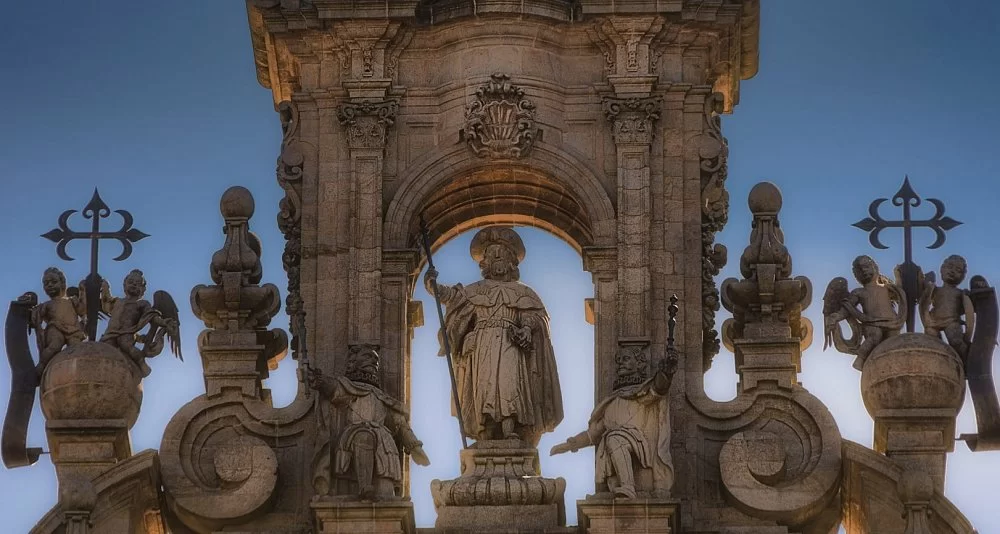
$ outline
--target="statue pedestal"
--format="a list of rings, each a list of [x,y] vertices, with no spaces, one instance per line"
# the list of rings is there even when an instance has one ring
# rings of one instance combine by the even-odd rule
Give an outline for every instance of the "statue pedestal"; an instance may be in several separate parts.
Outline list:
[[[659,499],[622,499],[590,497],[584,500],[577,501],[578,517],[581,533],[592,534],[615,534],[629,532],[639,532],[647,534],[669,534],[678,532],[678,501]]]
[[[538,451],[517,440],[489,440],[475,443],[468,449],[461,451],[462,473],[458,479],[443,481],[435,480],[430,484],[438,516],[434,527],[452,532],[473,531],[477,533],[522,531],[540,532],[565,525],[565,508],[564,501],[565,479],[549,479],[539,476]]]
[[[412,501],[404,501],[364,502],[329,499],[318,499],[311,503],[317,534],[412,534],[416,531]]]

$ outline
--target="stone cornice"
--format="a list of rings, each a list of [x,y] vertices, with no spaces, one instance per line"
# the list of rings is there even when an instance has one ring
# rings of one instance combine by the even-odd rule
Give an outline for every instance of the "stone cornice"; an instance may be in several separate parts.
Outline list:
[[[490,14],[496,16],[508,15],[512,17],[536,16],[562,23],[606,15],[625,16],[657,15],[684,22],[736,26],[730,30],[738,51],[726,55],[739,63],[730,70],[737,78],[746,79],[756,74],[758,65],[759,20],[759,0],[617,0],[611,3],[604,0],[577,0],[573,3],[562,0],[480,0],[475,3],[477,12],[468,15]],[[282,82],[287,84],[277,66],[279,54],[273,39],[274,34],[312,30],[329,31],[331,21],[368,20],[405,22],[408,27],[420,25],[416,12],[429,4],[418,0],[355,0],[346,4],[340,0],[247,0],[247,9],[258,82],[276,93],[276,103],[289,97],[289,89],[280,87]],[[394,78],[394,59],[401,50],[391,42],[384,50],[388,55],[385,62],[386,78]],[[733,98],[726,103],[728,112],[737,99]],[[737,86],[738,79],[726,82]],[[362,69],[365,55],[361,50]],[[651,62],[655,65],[656,51]],[[353,62],[346,65],[353,70]]]

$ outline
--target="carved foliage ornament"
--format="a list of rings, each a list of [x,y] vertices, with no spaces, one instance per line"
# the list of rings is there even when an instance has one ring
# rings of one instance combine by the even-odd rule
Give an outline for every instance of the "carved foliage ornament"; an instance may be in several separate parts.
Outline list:
[[[394,100],[386,100],[388,101],[348,103],[339,107],[337,113],[338,121],[346,128],[348,144],[351,149],[361,149],[365,148],[378,149],[383,149],[387,141],[387,131],[394,124],[396,115],[398,111],[398,102]]]
[[[301,192],[304,162],[302,143],[298,140],[299,132],[299,114],[297,106],[292,101],[283,101],[278,106],[283,136],[276,169],[277,182],[286,194],[279,202],[278,227],[286,240],[282,258],[282,263],[288,279],[286,302],[286,312],[294,325],[297,316],[304,312],[300,291],[301,233]],[[289,328],[293,334],[292,345],[297,357],[297,328]]]
[[[721,131],[721,114],[724,97],[720,92],[706,97],[704,111],[704,132],[701,137],[699,152],[701,173],[702,225],[702,289],[703,361],[706,372],[710,367],[713,359],[720,349],[719,333],[716,328],[715,314],[720,308],[720,295],[714,278],[726,266],[728,256],[726,246],[715,243],[715,234],[723,229],[728,220],[729,196],[725,183],[728,173],[727,159],[728,155],[728,143]]]
[[[509,76],[497,73],[492,75],[490,81],[476,90],[476,99],[467,108],[463,135],[471,150],[479,157],[502,158],[519,158],[529,152],[538,134],[538,129],[535,121],[536,109],[534,104],[524,97],[524,90],[510,83]]]
[[[603,99],[602,103],[606,118],[613,123],[613,136],[616,144],[651,144],[654,132],[653,123],[659,119],[662,97],[634,98],[625,99],[608,97]]]

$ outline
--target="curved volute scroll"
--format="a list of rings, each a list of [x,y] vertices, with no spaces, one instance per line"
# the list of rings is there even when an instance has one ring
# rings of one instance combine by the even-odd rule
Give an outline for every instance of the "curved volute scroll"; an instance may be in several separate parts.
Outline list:
[[[779,190],[771,183],[760,183],[749,194],[749,207],[754,217],[749,242],[740,259],[741,279],[726,279],[721,287],[723,305],[734,314],[722,327],[723,343],[735,353],[737,371],[740,375],[739,396],[727,403],[706,403],[687,395],[700,415],[698,426],[705,439],[722,443],[717,456],[721,494],[732,507],[749,516],[746,525],[756,525],[765,520],[801,530],[831,528],[837,517],[831,511],[841,483],[841,437],[835,421],[823,403],[798,384],[801,350],[811,342],[811,324],[801,314],[811,301],[811,283],[804,277],[792,277],[792,261],[778,219],[782,201]]]
[[[184,406],[168,424],[161,446],[162,475],[170,521],[177,522],[196,532],[211,532],[252,520],[269,532],[282,530],[272,526],[289,520],[264,517],[282,499],[292,500],[291,509],[308,499],[295,490],[278,491],[278,467],[285,455],[301,457],[307,425],[303,420],[310,412],[311,402],[295,402],[288,408],[275,411],[261,382],[287,350],[287,335],[281,329],[265,329],[280,308],[280,293],[274,284],[260,284],[262,277],[260,240],[249,231],[249,222],[255,207],[250,192],[240,186],[227,189],[220,204],[225,223],[226,244],[213,255],[210,268],[214,285],[198,285],[192,290],[191,303],[195,314],[209,327],[198,337],[207,393]],[[296,473],[287,473],[282,484],[297,485]]]

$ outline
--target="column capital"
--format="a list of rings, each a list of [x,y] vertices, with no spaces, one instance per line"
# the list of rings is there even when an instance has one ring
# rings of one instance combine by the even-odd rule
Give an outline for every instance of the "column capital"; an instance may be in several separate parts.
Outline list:
[[[337,110],[337,116],[339,123],[346,129],[348,145],[352,149],[384,149],[387,141],[387,131],[394,124],[398,110],[398,100],[392,100],[377,101],[348,102],[339,106]]]
[[[617,145],[629,144],[642,145],[647,145],[651,144],[654,131],[652,126],[659,119],[662,102],[662,96],[640,98],[628,98],[606,97],[602,99],[602,105],[606,118],[613,124],[613,137]]]

